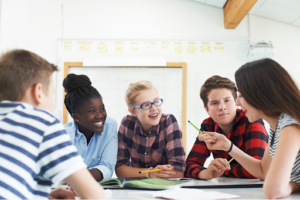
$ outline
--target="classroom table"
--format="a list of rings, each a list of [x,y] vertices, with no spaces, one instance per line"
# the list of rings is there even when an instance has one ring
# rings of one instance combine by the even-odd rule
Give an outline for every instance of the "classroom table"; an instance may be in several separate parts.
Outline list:
[[[263,188],[223,188],[221,189],[202,189],[200,190],[209,191],[215,191],[220,192],[237,195],[241,196],[240,200],[241,199],[267,199],[263,192]],[[185,183],[179,185],[189,185],[193,184],[198,185],[215,185],[234,184],[232,185],[239,184],[251,184],[262,183],[257,179],[240,179],[232,178],[221,177],[208,181],[200,180],[196,180],[194,179]],[[150,200],[151,198],[136,196],[129,194],[130,193],[134,192],[143,191],[143,190],[121,189],[111,189],[112,193],[111,197],[107,197],[107,199],[146,199]],[[300,199],[300,193],[295,193],[283,199]],[[196,199],[201,199],[201,197],[200,197]]]

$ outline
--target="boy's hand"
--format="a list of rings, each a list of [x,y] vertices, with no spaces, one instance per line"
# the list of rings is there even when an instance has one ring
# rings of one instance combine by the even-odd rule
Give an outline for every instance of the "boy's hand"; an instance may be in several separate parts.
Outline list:
[[[64,188],[58,188],[53,190],[52,190],[49,196],[49,199],[75,199],[75,195],[74,192],[68,190]]]
[[[204,170],[205,174],[204,172],[204,179],[210,180],[214,178],[216,178],[222,175],[226,170],[230,170],[231,169],[229,164],[227,160],[225,159],[219,158],[215,158],[217,159],[212,160],[206,170]],[[202,179],[203,179],[203,177],[200,177],[200,172],[199,174],[199,178]]]
[[[70,185],[68,182],[67,184],[69,187],[69,191],[73,193],[75,196],[79,196],[76,192]]]
[[[205,142],[208,149],[211,150],[220,150],[227,151],[229,150],[231,146],[231,142],[225,135],[214,132],[205,132],[206,137],[205,137],[203,141]]]
[[[176,174],[175,173],[173,170],[174,169],[171,165],[167,164],[165,165],[158,165],[154,168],[152,169],[165,169],[162,171],[154,172],[150,172],[150,177],[153,178],[169,178]]]

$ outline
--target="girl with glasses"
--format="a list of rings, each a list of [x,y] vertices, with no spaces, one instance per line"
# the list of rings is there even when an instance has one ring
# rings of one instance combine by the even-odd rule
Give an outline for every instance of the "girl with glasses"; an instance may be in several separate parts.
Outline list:
[[[125,94],[125,99],[128,107],[128,111],[132,114],[124,117],[119,128],[118,135],[118,154],[116,168],[116,173],[118,177],[136,177],[147,176],[151,178],[161,177],[162,178],[182,178],[185,170],[185,154],[182,139],[182,133],[175,117],[170,114],[162,114],[162,107],[163,99],[160,98],[156,90],[149,81],[140,81],[135,83],[131,83]],[[150,169],[163,169],[163,171],[153,172],[145,174],[138,172],[147,170]]]

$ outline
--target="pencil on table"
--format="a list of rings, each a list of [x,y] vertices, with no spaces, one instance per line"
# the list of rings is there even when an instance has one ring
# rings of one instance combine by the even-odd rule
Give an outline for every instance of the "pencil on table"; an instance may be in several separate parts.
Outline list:
[[[160,171],[164,171],[164,169],[154,169],[152,170],[140,171],[139,173],[141,174],[142,173],[155,172]]]

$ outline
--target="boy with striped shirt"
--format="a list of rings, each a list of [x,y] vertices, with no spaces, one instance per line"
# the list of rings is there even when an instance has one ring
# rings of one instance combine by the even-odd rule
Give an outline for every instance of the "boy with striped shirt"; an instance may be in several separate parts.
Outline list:
[[[57,67],[49,63],[45,60],[37,55],[31,52],[23,50],[14,50],[4,54],[0,59],[0,199],[48,199],[52,183],[58,183],[65,179],[74,188],[81,198],[92,198],[97,199],[104,198],[104,191],[91,176],[81,158],[78,154],[63,126],[49,111],[53,111],[54,107],[52,72],[57,71]],[[60,198],[60,192],[51,192],[50,198]],[[69,196],[63,196],[65,199]]]

